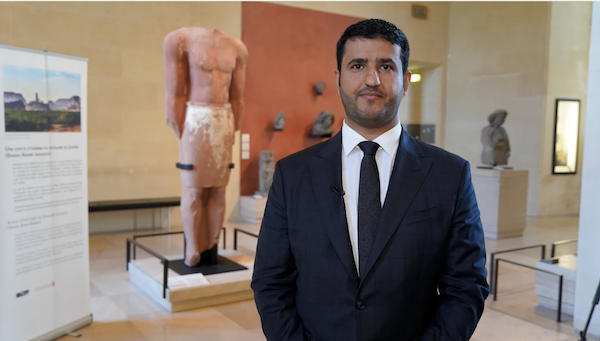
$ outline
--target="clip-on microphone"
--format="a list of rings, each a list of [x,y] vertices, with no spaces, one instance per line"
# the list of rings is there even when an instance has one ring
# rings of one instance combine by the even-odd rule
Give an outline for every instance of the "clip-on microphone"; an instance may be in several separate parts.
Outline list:
[[[346,193],[342,189],[337,186],[333,186],[332,188],[331,186],[331,189],[335,194],[343,197],[345,194]]]

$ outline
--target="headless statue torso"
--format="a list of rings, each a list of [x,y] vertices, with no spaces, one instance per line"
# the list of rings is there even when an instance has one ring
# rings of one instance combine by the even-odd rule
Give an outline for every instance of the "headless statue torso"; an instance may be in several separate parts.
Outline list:
[[[217,244],[224,217],[225,205],[225,190],[229,177],[235,130],[239,129],[243,108],[243,94],[247,51],[242,42],[229,36],[220,30],[196,27],[179,29],[168,34],[164,41],[163,46],[166,96],[165,97],[167,123],[174,131],[179,140],[179,159],[178,166],[181,170],[182,191],[181,208],[182,223],[186,242],[185,257],[184,263],[189,266],[198,265],[202,252],[209,250]]]

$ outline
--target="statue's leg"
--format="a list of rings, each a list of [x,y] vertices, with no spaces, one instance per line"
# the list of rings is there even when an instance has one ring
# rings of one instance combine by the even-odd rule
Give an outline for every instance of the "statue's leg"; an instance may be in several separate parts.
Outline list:
[[[206,243],[206,234],[201,232],[202,220],[202,194],[205,189],[201,188],[183,186],[182,190],[181,205],[181,216],[186,246],[184,263],[188,266],[194,266],[198,264],[200,260],[200,246]]]
[[[226,187],[214,187],[210,188],[210,192],[207,209],[208,211],[208,249],[212,248],[214,245],[218,244],[221,228],[223,226],[226,202],[225,194],[226,192]]]

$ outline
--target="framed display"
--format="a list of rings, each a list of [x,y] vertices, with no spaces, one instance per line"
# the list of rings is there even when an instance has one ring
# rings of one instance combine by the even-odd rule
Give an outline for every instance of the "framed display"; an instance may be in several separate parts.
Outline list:
[[[576,174],[577,169],[578,145],[578,133],[580,109],[580,100],[576,99],[556,99],[555,131],[554,140],[554,150],[553,157],[552,174]]]

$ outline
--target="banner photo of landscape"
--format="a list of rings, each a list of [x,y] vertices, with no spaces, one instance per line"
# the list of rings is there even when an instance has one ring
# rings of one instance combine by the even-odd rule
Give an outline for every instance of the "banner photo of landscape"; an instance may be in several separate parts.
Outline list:
[[[80,97],[80,75],[64,72],[22,67],[11,65],[3,65],[4,106],[5,116],[5,131],[10,132],[63,132],[70,131],[81,132]]]
[[[0,90],[4,99],[0,106],[3,117],[0,122],[0,256],[0,340],[52,340],[91,322],[89,291],[89,267],[87,149],[87,59],[0,45]]]

